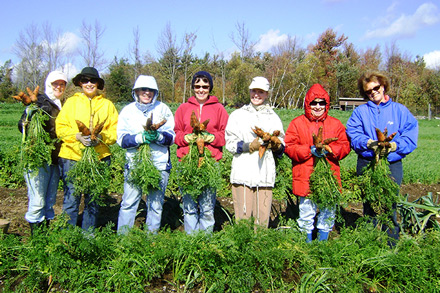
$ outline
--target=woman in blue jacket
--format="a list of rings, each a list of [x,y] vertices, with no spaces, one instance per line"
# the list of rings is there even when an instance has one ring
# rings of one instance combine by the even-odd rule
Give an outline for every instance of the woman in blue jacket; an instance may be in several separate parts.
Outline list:
[[[361,175],[363,169],[375,158],[375,148],[377,148],[377,142],[376,127],[383,132],[386,128],[389,134],[396,132],[396,134],[390,143],[391,147],[385,149],[389,163],[390,172],[393,180],[400,186],[403,176],[402,159],[413,151],[417,147],[418,131],[418,122],[408,109],[404,105],[394,102],[387,94],[390,85],[387,77],[379,72],[370,71],[363,74],[358,81],[358,86],[361,96],[369,100],[366,104],[358,107],[354,110],[346,125],[347,130],[347,134],[351,141],[351,146],[358,155],[357,166],[357,174]],[[393,218],[394,228],[387,230],[389,236],[395,239],[399,239],[399,228],[396,217],[396,203],[393,206]],[[372,217],[376,216],[369,202],[364,203],[364,214]]]

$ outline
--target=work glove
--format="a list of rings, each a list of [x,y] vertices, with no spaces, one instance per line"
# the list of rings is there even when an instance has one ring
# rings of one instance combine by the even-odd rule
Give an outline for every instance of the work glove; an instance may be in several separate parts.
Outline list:
[[[325,150],[324,149],[318,150],[314,144],[312,147],[311,145],[311,151],[312,155],[313,155],[318,158],[325,157],[328,152]]]
[[[99,134],[95,137],[97,138],[93,140],[91,140],[91,146],[95,147],[96,146],[102,141],[102,136],[103,135]]]
[[[276,136],[272,136],[268,148],[272,149],[272,151],[277,152],[275,151],[279,150],[282,144],[280,139]]]
[[[244,143],[242,147],[243,151],[243,152],[247,152],[252,153],[257,150],[258,150],[261,144],[260,145],[259,137],[257,137],[250,143]]]
[[[396,151],[397,147],[397,144],[394,142],[389,142],[389,147],[386,146],[382,148],[379,154],[380,158],[381,157],[387,156],[390,152],[392,152]]]
[[[157,131],[158,130],[147,130],[149,131],[144,131],[143,136],[144,143],[146,143],[150,144],[152,142],[156,141],[158,139],[159,135]]]
[[[83,145],[87,147],[92,145],[92,141],[90,137],[90,135],[85,136],[80,133],[80,132],[76,134],[76,139],[82,143]]]
[[[375,152],[377,151],[378,147],[378,141],[376,140],[369,139],[367,143],[367,148],[371,149]]]
[[[189,144],[191,144],[196,141],[196,140],[198,137],[197,135],[193,133],[188,133],[190,134],[186,134],[184,137],[184,140]]]
[[[215,137],[214,135],[209,133],[209,132],[204,131],[202,134],[202,136],[205,142],[208,143],[212,143],[214,141]]]

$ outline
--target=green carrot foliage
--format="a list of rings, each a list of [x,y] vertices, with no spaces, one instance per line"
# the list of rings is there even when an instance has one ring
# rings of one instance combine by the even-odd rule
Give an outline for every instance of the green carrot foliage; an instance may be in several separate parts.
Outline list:
[[[21,150],[21,164],[23,169],[31,171],[33,175],[38,175],[38,169],[46,164],[48,165],[52,164],[51,153],[54,148],[53,139],[51,139],[49,134],[44,129],[45,123],[49,118],[43,110],[32,104],[28,109],[28,113],[34,111],[32,117],[28,114],[24,122],[27,126],[23,125],[23,130]]]
[[[84,148],[81,159],[77,161],[67,175],[67,181],[72,182],[74,187],[74,194],[78,196],[82,194],[88,194],[92,195],[92,201],[96,200],[99,204],[103,204],[103,196],[107,195],[108,188],[111,180],[110,168],[106,162],[99,160],[98,154],[92,145]]]
[[[189,153],[183,157],[181,161],[176,168],[177,182],[183,195],[184,194],[189,194],[197,203],[198,196],[206,189],[213,189],[215,190],[221,187],[222,182],[220,166],[212,156],[210,151],[205,147],[203,155],[200,155],[202,159],[200,167],[198,166],[199,162],[199,153],[196,144],[191,144],[189,148]]]
[[[316,158],[314,169],[310,177],[309,181],[311,194],[310,199],[314,201],[318,205],[319,209],[334,208],[344,202],[344,199],[340,190],[338,182],[326,158],[322,157],[323,158]]]
[[[149,144],[142,144],[139,148],[134,156],[132,164],[133,167],[130,171],[129,179],[129,183],[139,187],[145,192],[149,190],[155,190],[159,189],[161,177],[160,171],[155,167],[151,158],[151,150]]]
[[[385,157],[380,158],[376,163],[376,160],[372,160],[370,164],[365,168],[362,176],[359,176],[359,185],[363,193],[363,202],[369,202],[377,215],[388,214],[391,212],[393,203],[397,203],[399,187],[390,176],[389,164],[385,155]]]

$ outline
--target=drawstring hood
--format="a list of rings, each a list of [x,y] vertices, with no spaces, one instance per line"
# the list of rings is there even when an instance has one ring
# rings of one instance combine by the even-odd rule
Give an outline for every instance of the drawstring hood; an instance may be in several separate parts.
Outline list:
[[[158,95],[159,92],[157,83],[154,77],[145,75],[140,75],[136,80],[132,90],[132,96],[136,104],[135,104],[138,109],[146,116],[156,102]],[[154,96],[151,102],[152,103],[145,104],[140,102],[139,98],[136,93],[135,90],[142,88],[148,88],[154,90]]]
[[[309,90],[306,95],[304,100],[304,104],[305,116],[311,121],[315,121],[317,122],[324,121],[327,117],[330,106],[330,98],[328,94],[323,87],[319,84],[314,84]],[[312,116],[310,103],[316,99],[321,99],[325,101],[326,105],[324,114],[319,117]]]

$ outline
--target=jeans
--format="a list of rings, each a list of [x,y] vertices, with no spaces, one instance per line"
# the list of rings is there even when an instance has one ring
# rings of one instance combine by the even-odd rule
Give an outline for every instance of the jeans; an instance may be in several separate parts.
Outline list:
[[[125,173],[124,192],[118,217],[118,234],[126,234],[128,231],[134,224],[137,211],[142,195],[142,190],[138,187],[128,183],[127,180],[130,171],[126,168]],[[147,229],[151,232],[155,233],[160,229],[163,207],[165,190],[167,186],[170,173],[169,171],[161,171],[160,190],[149,190],[146,199],[147,212],[146,221]]]
[[[54,217],[54,211],[53,207],[55,204],[60,175],[59,167],[55,165],[49,165],[45,164],[45,166],[39,168],[37,173],[30,171],[25,172],[24,176],[28,189],[28,210],[24,217],[29,223],[39,223],[45,220],[52,220]]]
[[[400,226],[397,220],[397,205],[395,202],[392,206],[392,215],[390,216],[390,220],[393,224],[393,227],[389,227],[385,225],[382,226],[382,230],[387,232],[390,238],[399,239]],[[395,162],[391,162],[389,165],[392,180],[400,186],[403,178],[403,168],[402,161],[400,160]],[[363,203],[363,211],[364,215],[369,216],[373,219],[373,224],[376,225],[378,220],[374,219],[377,215],[374,211],[369,202]],[[363,174],[363,169],[371,162],[358,156],[357,167],[356,171],[358,176]]]
[[[79,211],[79,207],[81,200],[81,195],[74,195],[74,188],[73,183],[67,180],[67,174],[73,167],[76,163],[76,161],[71,160],[63,158],[59,158],[59,163],[61,175],[64,185],[64,193],[63,210],[70,218],[68,223],[74,226],[78,225],[77,224],[77,220]],[[84,207],[82,225],[82,229],[87,230],[92,229],[96,227],[96,222],[99,210],[99,204],[95,201],[91,201],[92,195],[88,194],[84,194]],[[110,157],[105,157],[107,158],[101,159],[109,165],[111,161]]]
[[[212,232],[214,228],[215,220],[214,215],[214,211],[216,199],[216,191],[212,189],[204,189],[198,197],[198,203],[195,202],[190,195],[186,194],[183,195],[184,228],[187,234],[191,234],[200,230],[208,232]]]
[[[314,230],[314,219],[316,214],[317,206],[314,202],[306,197],[300,197],[299,210],[299,218],[297,222],[301,230],[309,234]],[[320,211],[318,216],[317,227],[319,231],[324,232],[330,232],[333,227],[335,219],[335,209],[324,209]]]

